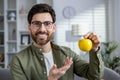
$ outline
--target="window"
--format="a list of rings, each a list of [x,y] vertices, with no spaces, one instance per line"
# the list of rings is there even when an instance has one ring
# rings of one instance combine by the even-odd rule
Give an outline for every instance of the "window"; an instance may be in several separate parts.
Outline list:
[[[90,32],[91,31],[96,32],[100,37],[101,41],[106,41],[106,20],[105,16],[106,18],[105,13],[105,5],[103,4],[101,4],[91,9],[85,11],[81,13],[76,15],[73,19],[71,19],[70,23],[73,24],[83,24],[87,25],[87,26]]]
[[[80,53],[80,50],[78,48],[77,43],[80,38],[73,39],[76,37],[72,37],[72,35],[70,33],[72,28],[72,24],[84,24],[89,26],[87,26],[90,32],[91,31],[92,31],[97,33],[100,37],[101,42],[107,41],[106,40],[106,10],[105,6],[106,7],[104,2],[99,3],[101,4],[97,4],[93,7],[88,8],[90,7],[88,7],[85,11],[84,8],[80,13],[79,10],[76,10],[79,12],[76,12],[76,15],[71,19],[65,19],[58,21],[57,26],[57,30],[55,35],[55,39],[54,39],[57,44],[70,47],[71,49],[77,53]],[[68,33],[68,34],[65,33],[69,32]],[[67,38],[69,39],[66,39]],[[67,41],[68,40],[70,41]]]

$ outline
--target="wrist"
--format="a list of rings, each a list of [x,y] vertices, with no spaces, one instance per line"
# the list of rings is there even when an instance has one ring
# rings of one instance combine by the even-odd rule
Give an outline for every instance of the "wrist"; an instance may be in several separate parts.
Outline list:
[[[97,48],[91,49],[96,52],[99,51],[100,47],[99,45]]]
[[[48,76],[48,80],[58,80],[52,77]]]

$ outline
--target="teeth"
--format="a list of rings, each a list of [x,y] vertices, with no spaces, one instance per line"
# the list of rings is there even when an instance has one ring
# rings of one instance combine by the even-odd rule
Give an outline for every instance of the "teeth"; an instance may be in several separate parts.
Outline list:
[[[41,37],[45,37],[47,35],[43,34],[39,34],[38,36]]]

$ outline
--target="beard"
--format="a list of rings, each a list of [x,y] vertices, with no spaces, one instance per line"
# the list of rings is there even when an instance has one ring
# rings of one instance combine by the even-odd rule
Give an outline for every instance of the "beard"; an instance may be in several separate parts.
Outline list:
[[[36,44],[40,45],[44,45],[48,43],[48,42],[52,40],[54,34],[52,33],[50,34],[46,32],[40,32],[42,31],[35,33],[35,36],[32,32],[30,33],[33,40]],[[47,39],[42,39],[37,36],[41,34],[42,35],[46,35],[47,37]]]

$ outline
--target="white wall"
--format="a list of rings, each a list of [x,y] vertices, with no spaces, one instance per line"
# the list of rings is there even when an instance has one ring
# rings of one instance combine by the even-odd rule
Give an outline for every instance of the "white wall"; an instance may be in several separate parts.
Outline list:
[[[119,37],[120,31],[119,32],[120,28],[120,0],[106,0],[107,8],[107,16],[106,14],[107,18],[107,30],[108,34],[107,32],[108,37],[108,41],[119,41],[120,43],[120,35]]]
[[[57,22],[60,22],[66,19],[63,18],[62,12],[63,8],[67,6],[71,6],[74,7],[77,13],[84,12],[82,11],[88,10],[92,7],[96,6],[96,5],[104,2],[104,0],[53,0],[53,4],[57,15]]]
[[[116,28],[114,30],[115,34],[113,35],[116,37],[114,37],[116,41],[119,41],[120,43],[120,0],[113,0],[115,1],[114,4],[114,23],[113,27]]]
[[[114,0],[114,6],[113,10],[114,14],[113,13],[114,20],[113,18],[114,22],[113,20],[114,23],[113,26],[114,30],[113,28],[114,32],[113,30],[114,34],[113,39],[116,41],[120,42],[120,0]],[[112,55],[118,55],[119,57],[120,53],[120,45],[119,43],[119,48],[117,50],[115,54]]]

